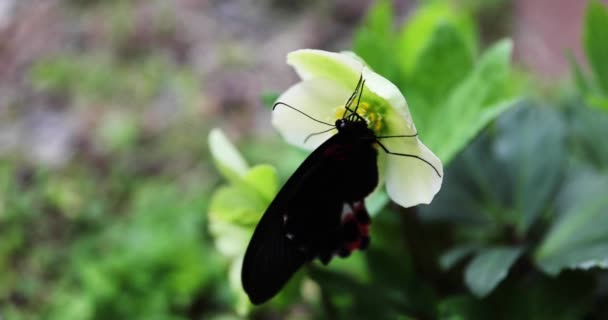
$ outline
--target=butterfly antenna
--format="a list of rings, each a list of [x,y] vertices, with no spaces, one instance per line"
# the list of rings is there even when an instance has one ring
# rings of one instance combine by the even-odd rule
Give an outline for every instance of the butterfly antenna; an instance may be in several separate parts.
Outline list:
[[[361,74],[358,80],[354,91],[349,98],[346,104],[346,105],[350,106],[350,105],[356,97],[361,87],[362,81],[363,83],[363,78],[362,74]]]
[[[357,114],[358,106],[359,108],[361,98],[363,91],[364,86],[365,84],[365,80],[363,80],[359,94],[356,107],[355,108],[353,113]]]
[[[319,132],[310,134],[304,139],[304,143],[306,143],[311,137],[325,133],[330,131],[336,129],[335,127],[333,128],[332,128]]]
[[[351,115],[357,118],[362,121],[365,121],[365,119],[357,113],[357,110],[360,104],[361,96],[362,96],[363,90],[365,84],[365,80],[363,80],[360,91],[359,92],[357,103],[356,107],[355,107],[354,111],[351,111]]]
[[[272,110],[274,110],[278,105],[282,105],[292,109],[302,114],[312,120],[332,127],[335,127],[335,125],[331,124],[328,123],[314,118],[298,109],[291,106],[285,103],[281,102],[278,102],[274,104]]]
[[[399,153],[392,152],[387,149],[382,143],[377,140],[376,139],[376,143],[388,154],[401,156],[414,158],[422,161],[430,166],[441,179],[441,175],[435,166],[428,161],[421,157],[416,155]]]
[[[350,108],[346,107],[345,109],[347,109],[344,111],[349,111],[352,113],[346,118],[350,117],[354,117],[362,121],[365,121],[365,119],[357,113],[356,113],[352,110]],[[349,120],[351,120],[350,118]]]
[[[345,118],[346,116],[347,111],[351,111],[352,112],[349,107],[351,105],[358,93],[360,88],[363,81],[363,79],[362,74],[361,74],[354,91],[351,95],[347,101],[345,105],[345,110],[343,114],[342,118]]]

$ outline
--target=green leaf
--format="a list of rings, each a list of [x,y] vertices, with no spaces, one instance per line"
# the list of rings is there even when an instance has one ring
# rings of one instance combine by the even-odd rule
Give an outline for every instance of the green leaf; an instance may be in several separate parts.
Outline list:
[[[398,315],[407,314],[404,306],[406,303],[403,296],[403,291],[394,292],[391,290],[386,290],[381,284],[373,282],[368,283],[364,283],[355,278],[343,273],[334,272],[327,268],[319,268],[313,264],[308,268],[310,277],[318,283],[321,288],[321,292],[329,302],[335,305],[336,318],[341,319],[396,319]],[[377,307],[382,305],[382,309]]]
[[[270,203],[277,193],[278,191],[278,180],[277,173],[274,167],[267,165],[257,165],[251,169],[245,174],[244,178],[245,182],[249,184],[252,187],[265,199],[267,203]]]
[[[441,255],[439,259],[439,264],[442,270],[446,271],[451,268],[464,258],[472,254],[477,250],[479,246],[475,245],[458,245],[453,248],[448,250]]]
[[[459,30],[459,34],[463,35],[470,52],[475,52],[477,45],[477,34],[475,26],[471,17],[464,12],[459,11],[446,2],[435,1],[417,9],[407,23],[403,27],[398,36],[398,43],[399,61],[401,61],[401,69],[408,75],[415,69],[418,63],[419,59],[423,58],[423,53],[428,44],[432,40],[432,35],[439,25],[446,24],[454,27]]]
[[[258,221],[269,203],[257,193],[248,192],[248,190],[234,186],[224,186],[216,190],[211,199],[209,210],[209,217],[211,221],[223,221],[242,226],[253,228]]]
[[[353,49],[355,53],[365,60],[367,64],[373,68],[375,72],[381,74],[388,79],[394,82],[398,82],[399,70],[397,67],[397,56],[395,53],[395,34],[393,30],[393,12],[391,2],[386,0],[380,0],[370,9],[368,14],[364,21],[355,33],[353,41]]]
[[[422,50],[412,73],[408,75],[407,79],[401,90],[406,93],[409,103],[419,109],[423,109],[425,113],[436,111],[440,104],[446,101],[449,94],[473,69],[473,52],[467,43],[465,37],[460,30],[451,24],[444,23],[438,25],[433,32],[430,39]],[[432,124],[420,124],[425,120],[432,120],[427,118],[417,119],[418,113],[414,113],[415,121],[418,126],[431,128]]]
[[[263,105],[269,109],[272,109],[275,103],[280,95],[278,92],[274,91],[267,91],[262,93],[260,98],[262,102]]]
[[[457,224],[457,234],[468,243],[485,243],[505,238],[505,234],[511,234],[519,239],[525,239],[530,229],[551,206],[559,189],[567,159],[569,154],[566,148],[566,137],[568,133],[562,114],[549,107],[540,107],[522,103],[519,107],[510,110],[498,118],[494,126],[479,137],[456,158],[448,168],[442,188],[430,206],[420,208],[421,218],[427,221],[452,222]]]
[[[474,258],[468,266],[465,272],[465,282],[472,292],[478,297],[483,297],[490,293],[506,276],[512,265],[522,253],[522,249],[514,247],[496,247],[481,250],[478,255]]]
[[[461,319],[465,320],[504,319],[566,320],[583,319],[588,316],[594,302],[595,281],[592,276],[581,273],[571,273],[562,275],[557,278],[550,278],[543,275],[533,273],[521,278],[516,278],[502,285],[490,295],[480,300],[469,296],[459,295],[449,297],[441,301],[438,307],[439,313],[439,319]]]
[[[593,95],[588,95],[585,100],[591,106],[595,107],[604,111],[608,112],[608,97],[604,97]]]
[[[561,180],[567,153],[565,149],[566,127],[561,115],[548,107],[531,107],[515,109],[497,120],[497,134],[494,144],[494,149],[503,171],[503,179],[511,182],[510,195],[512,199],[505,207],[516,209],[516,230],[519,235],[523,236],[550,202]],[[539,154],[543,155],[540,159]]]
[[[492,141],[488,134],[483,134],[470,145],[450,164],[443,182],[442,188],[434,199],[431,205],[418,207],[421,211],[420,218],[429,222],[449,222],[469,226],[480,233],[492,232],[492,226],[500,208],[503,201],[500,195],[508,193],[510,186],[501,175],[501,168],[493,156]],[[480,238],[478,233],[474,238]],[[459,206],[453,206],[456,202]],[[473,240],[469,238],[465,240]]]
[[[606,37],[606,30],[608,30],[608,10],[600,1],[594,0],[589,3],[586,12],[583,36],[584,45],[586,53],[594,74],[599,86],[606,95],[608,95],[608,58],[608,37]]]
[[[590,164],[599,170],[608,170],[608,145],[604,143],[598,143],[598,137],[604,137],[608,136],[608,112],[603,111],[588,107],[580,104],[576,104],[569,108],[570,131],[568,135],[572,148],[572,152],[585,166]]]
[[[509,64],[512,47],[512,42],[508,40],[503,40],[492,47],[485,53],[473,71],[452,92],[444,105],[431,114],[423,116],[431,120],[422,122],[423,126],[418,127],[422,139],[429,148],[434,151],[444,163],[449,163],[456,154],[482,129],[492,120],[508,108],[514,105],[513,101],[508,97],[509,93],[505,91],[509,76]],[[413,114],[421,114],[426,111],[417,109]]]
[[[576,58],[572,52],[568,52],[567,56],[571,69],[574,74],[574,81],[579,91],[584,94],[588,94],[591,89],[591,85],[585,75],[581,67]]]
[[[371,217],[373,217],[380,213],[385,206],[390,202],[388,195],[383,188],[377,188],[373,193],[368,196],[365,200],[366,207]]]
[[[498,314],[504,319],[565,320],[574,320],[583,319],[588,316],[594,302],[593,293],[596,289],[596,281],[592,275],[581,273],[567,273],[555,278],[550,278],[540,274],[529,273],[524,277],[515,279],[506,283],[490,296],[479,303],[487,307],[488,314],[484,319],[492,318]]]
[[[589,275],[578,273],[569,273],[556,278],[551,278],[537,274],[530,274],[523,278],[514,279],[503,285],[492,294],[480,300],[470,296],[460,294],[443,299],[438,305],[438,319],[460,319],[464,320],[507,319],[563,320],[573,320],[582,319],[588,316],[594,302],[595,280]]]
[[[560,194],[557,206],[560,215],[541,245],[535,252],[535,260],[538,266],[546,272],[553,275],[566,268],[578,268],[587,269],[593,267],[608,268],[608,233],[606,229],[608,222],[608,197],[605,196],[608,189],[608,175],[586,170],[584,171],[573,171],[565,186]]]
[[[438,319],[451,320],[468,320],[487,319],[489,315],[487,310],[488,308],[472,297],[467,295],[458,295],[446,298],[439,303],[437,308],[438,310]]]
[[[270,165],[258,165],[247,171],[243,176],[233,180],[232,184],[218,188],[212,195],[208,211],[210,233],[215,237],[215,244],[219,252],[229,257],[238,257],[242,255],[253,230],[275,195],[278,189],[278,180],[276,170]]]

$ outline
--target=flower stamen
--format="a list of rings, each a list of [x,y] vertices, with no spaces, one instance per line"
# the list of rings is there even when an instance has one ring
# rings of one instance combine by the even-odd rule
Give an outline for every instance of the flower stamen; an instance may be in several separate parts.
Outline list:
[[[368,126],[376,135],[380,135],[384,127],[384,123],[382,114],[378,113],[368,102],[360,101],[357,111],[357,114],[366,120]],[[340,106],[336,108],[335,115],[336,119],[341,119],[343,115],[345,110],[345,106]]]

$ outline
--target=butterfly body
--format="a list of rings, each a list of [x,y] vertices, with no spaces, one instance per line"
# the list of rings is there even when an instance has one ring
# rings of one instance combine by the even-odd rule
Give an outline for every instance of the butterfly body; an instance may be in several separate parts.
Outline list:
[[[363,200],[374,190],[378,183],[377,151],[374,145],[376,138],[365,121],[344,118],[336,121],[336,128],[338,132],[316,149],[299,167],[281,189],[262,217],[255,230],[245,255],[241,274],[243,286],[253,303],[262,303],[274,296],[302,265],[317,258],[326,264],[335,256],[348,256],[353,250],[365,248],[369,242],[369,219]]]

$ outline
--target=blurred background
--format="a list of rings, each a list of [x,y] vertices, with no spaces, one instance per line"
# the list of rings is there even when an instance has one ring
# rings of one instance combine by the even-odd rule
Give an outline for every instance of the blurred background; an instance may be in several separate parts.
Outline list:
[[[268,163],[276,167],[280,186],[307,153],[288,146],[270,126],[270,107],[276,96],[299,79],[285,62],[286,53],[299,48],[318,48],[332,51],[353,50],[355,38],[359,54],[375,49],[362,39],[374,0],[299,1],[189,0],[0,0],[0,319],[230,319],[250,316],[266,319],[344,318],[358,298],[345,295],[328,298],[323,292],[340,285],[354,293],[347,280],[333,275],[326,288],[313,281],[303,280],[303,298],[288,297],[263,309],[236,308],[237,294],[228,282],[231,260],[217,250],[208,228],[208,207],[215,188],[225,183],[212,162],[206,138],[211,128],[220,127],[251,164]],[[520,77],[514,83],[529,84],[528,90],[513,90],[541,105],[583,103],[580,92],[572,80],[572,60],[587,70],[583,33],[586,1],[566,0],[441,0],[471,19],[480,49],[508,36],[513,40],[512,70]],[[466,290],[456,279],[435,286],[432,274],[428,283],[401,289],[424,296],[399,298],[399,289],[386,289],[387,318],[398,313],[402,318],[430,319],[447,310],[441,299]],[[369,253],[389,267],[359,272],[361,261],[341,267],[354,272],[355,281],[375,272],[390,279],[384,283],[405,281],[414,276],[416,267],[400,267],[392,260],[383,258],[381,245]],[[391,0],[392,26],[400,29],[426,1]],[[514,238],[509,226],[487,237],[496,243]],[[585,292],[592,302],[575,310],[589,310],[604,297]],[[439,244],[440,249],[451,245],[463,232],[457,231],[455,237]],[[449,220],[430,227],[452,229]],[[576,275],[566,275],[568,283],[581,283]],[[537,242],[543,236],[533,236],[523,239]],[[529,229],[543,235],[543,226]],[[408,271],[412,276],[390,276]],[[361,304],[373,312],[380,308]],[[461,279],[459,271],[448,276]],[[393,230],[396,240],[401,231]],[[387,210],[400,211],[389,205]],[[526,270],[526,262],[518,270]]]

